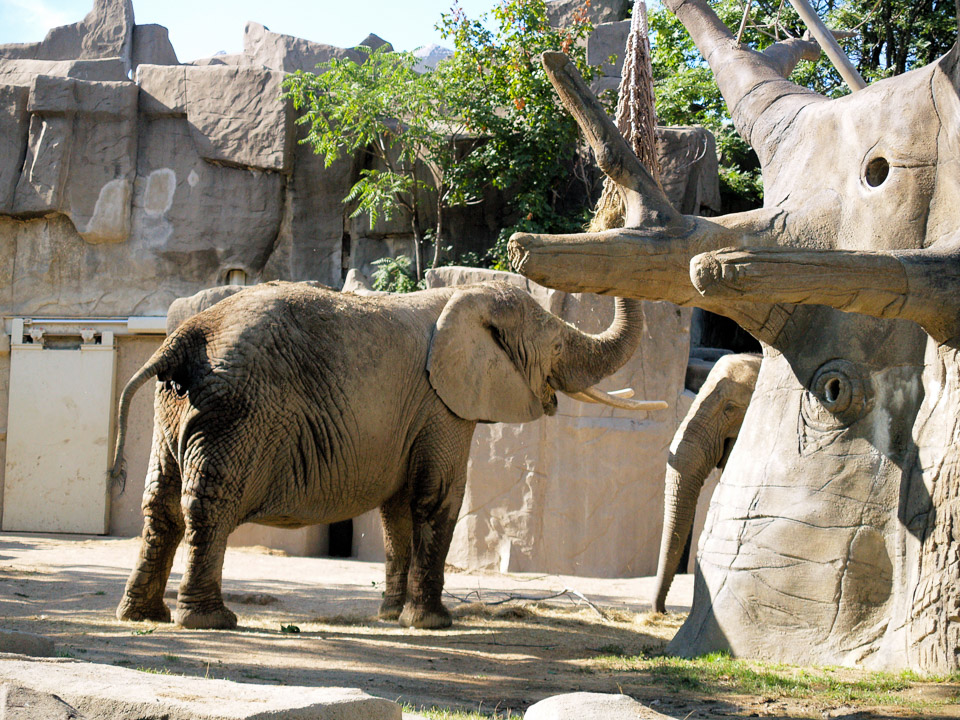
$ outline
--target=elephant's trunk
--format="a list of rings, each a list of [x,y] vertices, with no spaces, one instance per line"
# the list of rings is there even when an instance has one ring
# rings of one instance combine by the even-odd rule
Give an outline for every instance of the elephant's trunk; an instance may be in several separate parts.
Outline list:
[[[551,383],[554,388],[569,393],[580,392],[612,374],[626,363],[636,350],[641,338],[643,326],[643,313],[641,301],[616,297],[614,318],[610,326],[603,332],[595,335],[584,333],[569,325],[564,328],[562,354],[551,374]]]
[[[692,527],[700,494],[707,476],[717,462],[708,457],[692,438],[685,438],[669,459],[665,479],[664,518],[654,597],[654,610],[661,613],[666,611],[666,598],[679,565],[684,549]],[[688,468],[697,467],[699,472],[681,472],[678,468]],[[681,457],[678,462],[678,453]]]

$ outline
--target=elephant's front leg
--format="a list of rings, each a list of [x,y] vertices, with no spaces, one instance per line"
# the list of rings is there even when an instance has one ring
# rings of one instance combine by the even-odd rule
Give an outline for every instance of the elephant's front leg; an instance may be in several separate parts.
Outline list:
[[[401,614],[406,600],[408,575],[411,558],[413,529],[412,528],[410,485],[405,485],[400,491],[384,503],[380,510],[382,523],[385,555],[386,588],[379,612],[379,618],[386,620],[397,620]]]
[[[181,483],[180,472],[159,428],[155,428],[149,468],[146,481],[142,505],[144,520],[139,557],[136,565],[127,582],[123,598],[116,611],[118,620],[170,622],[171,615],[163,599],[165,589],[177,548],[184,534],[184,521],[180,506]]]
[[[445,628],[452,624],[451,615],[441,602],[444,580],[444,564],[462,502],[465,488],[467,460],[475,423],[451,417],[430,433],[415,454],[412,464],[412,556],[408,578],[407,601],[399,619],[400,626],[421,628]]]
[[[231,629],[237,626],[237,616],[224,605],[222,598],[222,569],[228,536],[235,527],[239,502],[239,492],[233,492],[220,473],[201,469],[196,471],[185,469],[182,503],[186,528],[185,539],[187,547],[186,568],[179,588],[175,622],[182,627],[201,629]]]

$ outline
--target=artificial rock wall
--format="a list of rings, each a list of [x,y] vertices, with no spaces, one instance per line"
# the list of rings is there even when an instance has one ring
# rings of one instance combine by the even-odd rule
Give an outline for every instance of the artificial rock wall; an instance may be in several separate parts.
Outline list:
[[[97,320],[156,317],[152,334],[143,334],[132,321],[117,329],[114,395],[162,340],[162,318],[172,299],[240,277],[250,283],[266,279],[314,280],[339,288],[346,268],[409,249],[409,228],[405,217],[371,226],[366,218],[346,219],[342,200],[357,176],[358,163],[346,159],[328,168],[299,140],[292,109],[278,99],[283,75],[335,57],[361,59],[359,52],[274,33],[256,22],[245,26],[243,53],[180,63],[161,25],[136,25],[131,0],[97,0],[85,20],[52,30],[42,42],[0,46],[0,314],[8,318],[0,331],[0,489],[5,466],[7,429],[19,421],[7,413],[10,377],[10,318],[33,318],[49,348],[82,341],[49,324],[51,318],[74,319],[76,333]],[[643,418],[561,399],[559,416],[524,426],[482,425],[475,436],[467,499],[450,560],[460,566],[606,575],[650,573],[655,567],[666,447],[686,407],[682,392],[689,318],[670,306],[648,305],[646,343],[616,382],[671,403],[670,410]],[[715,154],[709,132],[692,128],[660,130],[659,138],[666,188],[679,207],[691,212],[717,205]],[[127,450],[130,471],[127,489],[109,488],[107,532],[123,536],[140,532],[139,504],[151,435],[152,397],[143,391],[134,399]],[[484,206],[454,215],[449,225],[458,250],[485,250],[504,224],[502,199],[492,195]],[[235,541],[265,544],[303,554],[323,553],[327,542],[322,527],[290,531],[245,527],[235,533]],[[579,299],[542,289],[535,291],[548,308],[593,329],[607,322],[609,300]],[[624,2],[594,3],[594,55],[615,43],[623,30]],[[377,555],[380,529],[368,519],[358,522],[354,541],[362,557]],[[431,283],[461,282],[475,277],[446,273],[434,274]],[[572,3],[551,3],[554,20],[561,25]],[[63,453],[69,466],[69,447],[44,450]],[[95,343],[110,326],[99,323]],[[362,44],[383,43],[371,35]]]

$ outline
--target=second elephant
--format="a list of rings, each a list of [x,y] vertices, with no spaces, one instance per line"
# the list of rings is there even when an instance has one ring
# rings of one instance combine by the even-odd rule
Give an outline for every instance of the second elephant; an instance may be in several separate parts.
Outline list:
[[[705,480],[714,468],[723,467],[738,434],[755,387],[762,357],[753,353],[722,356],[711,370],[686,416],[677,431],[671,444],[665,480],[664,519],[653,605],[656,612],[665,612],[667,596],[693,525],[699,497]]]
[[[162,598],[177,545],[186,539],[186,570],[180,583],[175,620],[192,628],[231,628],[237,617],[222,603],[221,572],[228,534],[242,522],[292,527],[343,520],[380,507],[384,530],[387,586],[379,613],[404,625],[424,628],[449,626],[452,618],[441,602],[444,562],[464,492],[470,443],[477,421],[525,422],[556,411],[556,390],[599,397],[591,386],[620,367],[634,353],[642,332],[641,304],[619,300],[612,326],[598,335],[585,334],[539,307],[527,293],[502,282],[382,297],[361,297],[296,283],[268,283],[240,291],[181,323],[127,385],[121,395],[114,473],[121,474],[125,424],[132,395],[151,378],[157,377],[154,437],[142,508],[145,516],[140,555],[117,611],[119,619],[167,621],[172,617]]]

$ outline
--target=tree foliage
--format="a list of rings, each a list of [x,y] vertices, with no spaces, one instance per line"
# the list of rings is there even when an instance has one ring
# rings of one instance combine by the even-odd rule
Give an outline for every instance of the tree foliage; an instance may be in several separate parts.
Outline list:
[[[762,204],[762,182],[755,154],[737,134],[711,72],[681,24],[668,10],[661,8],[651,13],[650,20],[658,116],[662,124],[701,124],[714,132],[720,157],[721,191],[726,209],[735,211]],[[957,37],[953,0],[813,0],[814,9],[831,29],[856,31],[852,37],[839,40],[841,46],[868,82],[928,64],[947,51]],[[788,3],[769,0],[752,0],[743,43],[761,50],[780,39],[802,36],[806,28]],[[790,79],[833,98],[850,92],[836,71],[824,56],[818,63],[800,62]],[[742,0],[717,0],[710,3],[723,22],[735,33],[740,25],[745,5]]]
[[[515,231],[563,232],[580,229],[584,223],[591,189],[583,157],[578,152],[579,130],[573,118],[562,108],[538,58],[545,51],[565,51],[588,81],[597,75],[600,69],[586,64],[585,40],[594,29],[586,16],[587,0],[572,24],[562,30],[550,27],[544,0],[503,0],[490,13],[472,19],[456,6],[443,16],[438,27],[454,47],[454,55],[437,70],[443,82],[452,92],[451,108],[459,114],[468,130],[485,141],[462,162],[461,171],[465,194],[476,193],[486,183],[506,192],[510,200],[510,216],[490,259],[497,268],[508,269],[505,255],[506,239]]]
[[[344,200],[354,207],[351,217],[367,213],[373,226],[381,215],[388,220],[403,210],[409,218],[415,243],[417,280],[423,278],[423,261],[425,202],[436,203],[436,224],[431,233],[434,238],[442,238],[443,210],[457,192],[448,180],[457,162],[456,140],[462,128],[457,126],[456,117],[448,111],[447,86],[434,74],[415,71],[418,59],[408,52],[395,52],[387,45],[374,50],[359,48],[368,55],[361,65],[343,58],[319,64],[317,73],[296,72],[284,81],[285,95],[301,113],[297,122],[308,127],[306,139],[329,166],[342,157],[360,154],[365,158],[359,177]],[[432,182],[425,180],[432,173]]]
[[[567,51],[588,81],[599,72],[586,64],[585,39],[593,29],[586,16],[587,0],[572,25],[559,31],[549,25],[544,0],[502,0],[490,13],[471,19],[456,4],[437,26],[454,47],[454,53],[432,72],[418,74],[414,55],[383,48],[370,52],[362,65],[343,59],[320,64],[316,73],[297,72],[285,81],[285,95],[301,113],[298,122],[308,127],[307,140],[329,165],[346,155],[362,154],[368,159],[345,200],[353,206],[353,216],[367,212],[373,225],[381,215],[389,219],[402,210],[409,216],[417,254],[414,274],[406,264],[390,264],[393,287],[399,274],[409,273],[419,282],[423,276],[422,246],[429,238],[434,244],[434,267],[447,247],[442,224],[447,208],[480,202],[490,187],[503,191],[510,204],[499,241],[486,262],[506,269],[505,240],[516,230],[558,232],[579,229],[584,221],[590,190],[584,159],[578,152],[579,132],[575,122],[560,105],[538,59],[545,50]],[[435,205],[436,226],[425,230],[423,204],[428,196]]]

